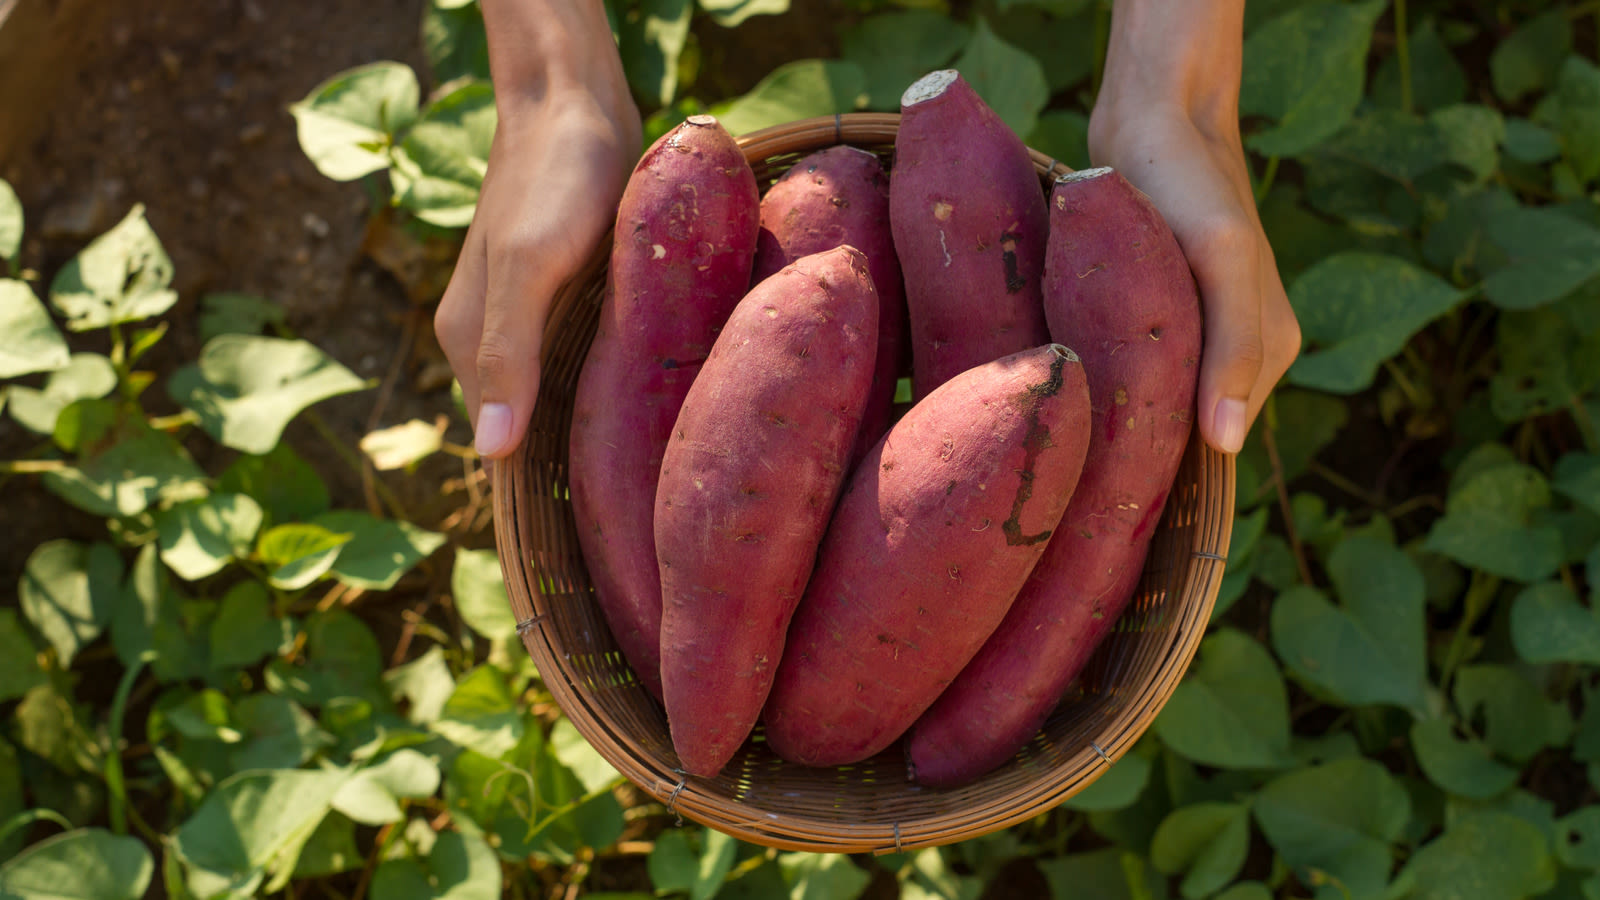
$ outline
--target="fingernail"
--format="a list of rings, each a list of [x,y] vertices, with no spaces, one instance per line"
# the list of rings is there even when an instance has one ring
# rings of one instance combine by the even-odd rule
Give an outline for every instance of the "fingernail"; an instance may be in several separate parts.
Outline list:
[[[1219,446],[1225,453],[1236,454],[1241,450],[1247,431],[1247,413],[1245,404],[1236,398],[1223,398],[1217,402],[1214,413],[1213,425]]]
[[[505,449],[505,445],[509,442],[511,430],[511,411],[508,405],[498,403],[487,403],[480,407],[475,438],[475,449],[480,456],[493,456]]]

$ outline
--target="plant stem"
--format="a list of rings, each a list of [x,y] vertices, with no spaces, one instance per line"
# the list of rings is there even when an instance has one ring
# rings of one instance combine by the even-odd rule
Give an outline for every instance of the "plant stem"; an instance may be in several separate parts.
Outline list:
[[[1407,22],[1407,0],[1394,0],[1394,25],[1396,33],[1396,47],[1401,83],[1401,99],[1403,111],[1408,114],[1412,113],[1414,108],[1413,86],[1409,42],[1409,30]]]
[[[366,469],[364,459],[341,440],[322,417],[314,410],[308,409],[303,412],[306,421],[329,443],[339,457],[359,475],[364,475]],[[373,486],[392,517],[401,520],[409,521],[410,517],[398,497],[381,480],[373,479]]]
[[[163,431],[172,431],[187,425],[197,425],[200,420],[197,414],[188,410],[168,416],[148,418],[148,423],[153,429]]]
[[[1581,398],[1575,394],[1568,399],[1573,411],[1573,417],[1578,427],[1584,442],[1585,448],[1591,453],[1600,452],[1600,433],[1597,433],[1596,425],[1587,407]]]
[[[69,831],[73,830],[73,824],[62,815],[50,809],[37,809],[20,813],[7,820],[0,828],[0,844],[9,838],[17,831],[41,820],[49,821],[60,826],[64,830]]]
[[[70,467],[64,460],[0,460],[0,473],[31,474],[40,474],[64,470]]]
[[[1299,573],[1304,583],[1311,586],[1314,582],[1294,520],[1292,504],[1287,486],[1287,480],[1275,442],[1274,431],[1271,427],[1264,427],[1261,432],[1264,446],[1268,455],[1274,474],[1280,508],[1284,521],[1284,526]]]
[[[1261,179],[1254,189],[1254,199],[1258,207],[1262,204],[1268,195],[1277,175],[1280,163],[1280,156],[1274,155],[1267,159],[1265,170],[1262,175]]]
[[[1442,666],[1440,685],[1441,692],[1447,694],[1455,671],[1465,659],[1471,630],[1492,605],[1501,583],[1500,578],[1475,569],[1465,597],[1465,609]]]
[[[127,831],[127,797],[119,743],[121,739],[126,709],[131,691],[139,675],[152,654],[146,653],[139,658],[124,673],[116,689],[110,711],[109,734],[111,744],[105,763],[105,777],[109,793],[109,815],[112,831],[118,835],[125,835]]]

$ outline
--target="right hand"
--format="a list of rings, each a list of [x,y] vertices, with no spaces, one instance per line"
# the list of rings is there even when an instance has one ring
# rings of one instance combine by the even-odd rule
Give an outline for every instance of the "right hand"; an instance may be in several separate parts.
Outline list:
[[[498,99],[500,115],[477,208],[456,267],[435,314],[436,336],[461,386],[479,455],[489,459],[507,456],[521,441],[538,395],[542,337],[554,296],[582,268],[612,225],[627,177],[642,151],[640,117],[617,67],[616,78],[545,90],[539,97]]]

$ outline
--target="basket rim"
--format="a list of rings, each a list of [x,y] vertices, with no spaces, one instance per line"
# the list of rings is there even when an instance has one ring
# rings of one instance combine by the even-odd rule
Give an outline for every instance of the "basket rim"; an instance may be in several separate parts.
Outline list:
[[[986,799],[982,782],[947,791],[906,783],[906,795],[952,798],[948,809],[902,825],[850,824],[803,815],[760,809],[704,789],[711,781],[684,775],[651,761],[586,695],[586,688],[545,624],[553,611],[543,591],[528,503],[519,503],[530,486],[532,426],[518,447],[503,460],[488,461],[496,547],[519,635],[558,707],[591,746],[626,778],[674,814],[755,844],[785,850],[882,854],[952,843],[1011,827],[1051,809],[1088,786],[1134,746],[1175,691],[1199,648],[1218,594],[1231,537],[1236,480],[1235,457],[1206,446],[1194,429],[1181,472],[1193,462],[1220,484],[1219,513],[1202,524],[1210,538],[1206,551],[1196,551],[1182,582],[1192,588],[1198,578],[1199,602],[1179,602],[1180,618],[1169,625],[1172,636],[1152,674],[1131,695],[1116,698],[1090,744],[1029,778],[1025,789]],[[876,151],[891,149],[901,116],[896,113],[844,113],[801,119],[751,132],[734,138],[751,163],[847,143]],[[583,288],[601,275],[610,254],[612,233],[609,229],[588,261],[555,295],[543,335],[542,359],[551,360],[552,342],[583,301]],[[1072,171],[1067,165],[1030,147],[1028,151],[1042,179]],[[533,420],[547,402],[542,392]]]

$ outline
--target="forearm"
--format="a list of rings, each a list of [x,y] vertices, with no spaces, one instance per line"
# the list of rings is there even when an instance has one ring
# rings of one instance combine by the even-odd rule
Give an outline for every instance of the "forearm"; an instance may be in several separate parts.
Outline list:
[[[574,95],[590,95],[609,107],[631,102],[617,51],[601,0],[482,0],[490,63],[502,112],[529,104],[541,105],[555,98]]]
[[[1242,60],[1244,0],[1114,0],[1102,87],[1091,120],[1091,144],[1114,142],[1114,133],[1124,119],[1163,108],[1188,119],[1204,132],[1238,133],[1238,97]]]

